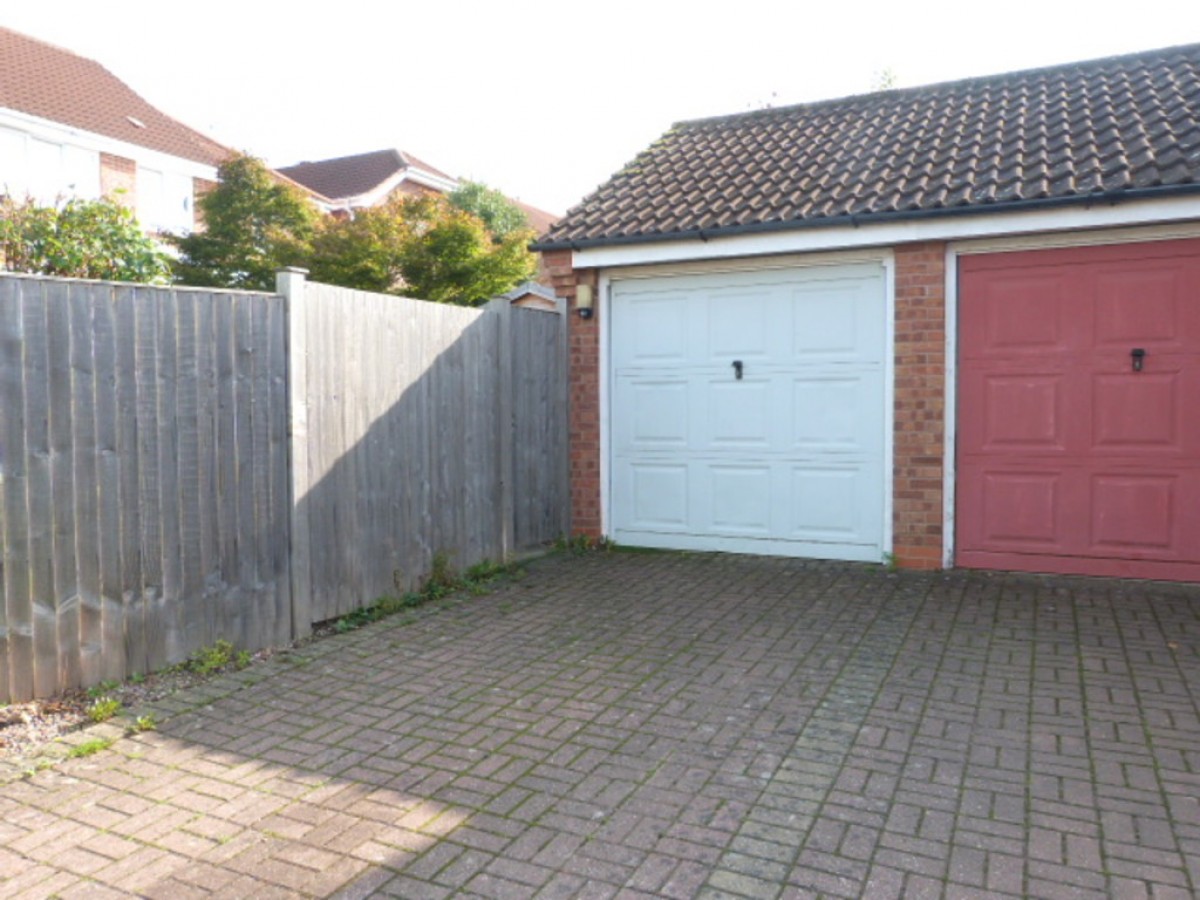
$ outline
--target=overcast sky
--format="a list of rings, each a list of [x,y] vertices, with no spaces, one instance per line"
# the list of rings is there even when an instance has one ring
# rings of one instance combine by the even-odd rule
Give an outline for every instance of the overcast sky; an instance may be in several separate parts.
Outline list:
[[[163,111],[225,143],[278,165],[396,146],[455,176],[479,179],[533,205],[561,214],[678,120],[865,92],[889,69],[901,87],[1200,41],[1200,1],[1107,4],[1105,0],[985,2],[704,2],[528,0],[424,3],[348,0],[331,3],[260,4],[249,0],[214,0],[186,4],[161,0],[9,0],[0,7],[0,23],[100,61]]]

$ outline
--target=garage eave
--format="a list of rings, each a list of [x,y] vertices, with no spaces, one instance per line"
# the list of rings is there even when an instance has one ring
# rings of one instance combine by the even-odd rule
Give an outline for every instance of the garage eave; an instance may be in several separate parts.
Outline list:
[[[1094,193],[1083,195],[1015,201],[993,204],[892,211],[809,219],[761,222],[707,229],[694,229],[666,232],[612,235],[589,238],[540,241],[530,246],[533,251],[571,250],[576,252],[601,248],[684,242],[703,242],[724,238],[817,230],[836,231],[855,230],[870,226],[976,218],[1001,218],[1012,214],[1070,209],[1108,209],[1139,202],[1194,197],[1200,198],[1200,182],[1181,185]],[[1200,205],[1194,214],[1200,218]]]

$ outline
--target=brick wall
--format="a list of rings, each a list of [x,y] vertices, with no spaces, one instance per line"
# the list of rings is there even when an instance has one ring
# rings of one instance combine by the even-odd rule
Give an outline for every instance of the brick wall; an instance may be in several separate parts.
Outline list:
[[[945,244],[938,242],[903,245],[895,249],[895,320],[894,553],[898,565],[913,568],[938,568],[942,561],[945,335]]]
[[[553,251],[543,254],[542,267],[556,294],[568,300],[569,405],[570,441],[571,533],[596,538],[601,537],[599,363],[599,316],[583,320],[575,313],[576,284],[585,283],[597,288],[597,273],[593,270],[572,270],[570,251]]]
[[[198,231],[204,228],[204,217],[199,202],[204,195],[217,186],[217,182],[195,177],[192,180],[192,204],[194,229]]]
[[[105,153],[100,153],[100,188],[102,196],[110,198],[128,209],[136,209],[136,163],[132,160]]]

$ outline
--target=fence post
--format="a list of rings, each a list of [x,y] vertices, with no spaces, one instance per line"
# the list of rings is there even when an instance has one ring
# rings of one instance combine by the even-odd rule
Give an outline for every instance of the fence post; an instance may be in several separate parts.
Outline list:
[[[294,640],[311,635],[312,611],[310,555],[311,549],[309,519],[305,498],[310,488],[308,429],[308,389],[307,318],[305,306],[306,269],[290,267],[276,272],[276,291],[285,298],[287,325],[287,391],[289,410],[288,442],[290,507],[289,522],[289,546],[291,582],[291,633]]]

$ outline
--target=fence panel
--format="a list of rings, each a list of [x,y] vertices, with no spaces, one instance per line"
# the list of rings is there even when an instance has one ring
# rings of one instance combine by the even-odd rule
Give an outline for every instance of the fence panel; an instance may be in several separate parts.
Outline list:
[[[307,393],[293,398],[293,422],[301,413],[307,440],[293,455],[307,467],[294,473],[295,501],[308,546],[294,549],[295,559],[308,567],[297,571],[298,591],[310,593],[312,622],[332,618],[416,586],[430,571],[435,554],[444,554],[451,565],[461,567],[502,555],[498,356],[499,317],[490,311],[440,305],[307,283],[292,312],[304,351],[292,363],[305,368],[293,378]]]
[[[287,542],[285,305],[282,297],[7,276],[0,279],[0,695],[17,701],[171,664],[222,636],[247,649],[279,643],[291,635]],[[233,597],[238,614],[227,615]]]
[[[504,300],[480,309],[468,309],[294,281],[287,282],[292,302],[294,482],[294,596],[317,623],[417,586],[441,554],[456,569],[555,539],[567,528],[565,338],[561,315],[513,308]]]
[[[517,550],[546,543],[566,534],[569,528],[567,389],[565,316],[534,309],[512,308],[512,359],[514,502],[514,541]]]

